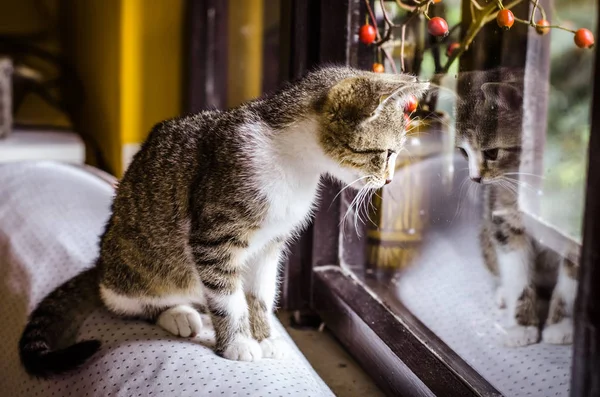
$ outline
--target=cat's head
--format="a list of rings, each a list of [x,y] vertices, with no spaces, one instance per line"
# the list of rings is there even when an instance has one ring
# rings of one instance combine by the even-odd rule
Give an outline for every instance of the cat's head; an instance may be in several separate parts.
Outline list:
[[[510,82],[489,82],[480,84],[479,88],[458,100],[458,116],[456,134],[456,145],[468,162],[469,176],[474,182],[486,184],[497,181],[508,173],[517,172],[519,168],[521,155],[522,93],[518,83]]]
[[[320,119],[319,140],[327,156],[340,166],[330,172],[335,177],[356,188],[364,187],[379,188],[390,182],[393,178],[396,157],[406,142],[406,123],[404,115],[404,108],[407,101],[413,96],[420,98],[430,86],[427,82],[420,82],[413,76],[405,74],[380,74],[368,72],[357,72],[357,74],[340,80],[329,89],[320,107]]]

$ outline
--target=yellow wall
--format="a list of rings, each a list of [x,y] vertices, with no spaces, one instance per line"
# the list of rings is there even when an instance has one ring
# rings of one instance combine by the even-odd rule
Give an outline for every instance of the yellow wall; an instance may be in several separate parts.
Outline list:
[[[99,144],[112,172],[119,174],[121,168],[120,141],[121,110],[120,105],[121,91],[119,82],[121,35],[120,27],[121,15],[121,5],[119,0],[86,1],[74,0],[64,0],[61,5],[65,18],[62,22],[65,29],[65,45],[69,60],[73,63],[85,90],[85,96],[81,118],[83,122],[80,128],[84,128],[86,133],[94,136]]]
[[[143,141],[152,126],[159,121],[176,116],[181,112],[181,89],[183,14],[183,0],[63,0],[64,16],[63,22],[68,33],[66,38],[69,57],[83,81],[86,94],[83,114],[84,126],[99,142],[110,166],[110,171],[121,177],[125,165],[124,152],[131,151]]]
[[[122,2],[122,43],[121,52],[122,62],[120,82],[123,93],[121,108],[123,122],[121,126],[121,142],[125,144],[142,142],[154,124],[162,120],[176,116],[181,113],[182,85],[182,44],[183,22],[183,0],[127,0]]]
[[[227,103],[228,107],[236,106],[247,100],[255,98],[261,94],[262,82],[263,16],[263,0],[229,0],[228,7],[228,82]]]
[[[83,136],[93,136],[108,163],[108,170],[118,176],[122,175],[129,155],[133,154],[155,123],[179,115],[182,109],[182,49],[184,0],[22,0],[18,2],[11,0],[0,0],[3,12],[0,16],[0,26],[7,31],[23,33],[38,31],[47,21],[39,15],[39,4],[45,4],[57,23],[55,31],[61,33],[62,42],[53,39],[51,48],[64,52],[82,80],[85,94],[80,117]],[[262,81],[263,17],[264,0],[229,0],[228,63],[228,106],[235,106],[260,94]],[[31,118],[45,111],[39,101],[23,111],[23,118]],[[94,157],[88,157],[88,162],[95,164]]]

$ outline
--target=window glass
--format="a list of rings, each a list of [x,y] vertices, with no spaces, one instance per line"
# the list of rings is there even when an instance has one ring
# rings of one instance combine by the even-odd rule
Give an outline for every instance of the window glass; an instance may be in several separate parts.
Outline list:
[[[343,209],[359,215],[344,225],[345,242],[354,242],[358,233],[367,241],[364,257],[343,257],[342,264],[355,273],[383,302],[412,326],[425,326],[502,394],[512,396],[540,396],[567,395],[569,390],[573,324],[571,318],[578,277],[578,249],[581,233],[592,89],[594,50],[575,46],[573,31],[583,28],[596,32],[596,6],[592,0],[541,2],[507,2],[498,22],[496,3],[470,1],[446,0],[429,5],[428,16],[444,18],[450,31],[449,37],[434,37],[427,32],[431,22],[423,15],[410,19],[410,10],[397,1],[374,2],[373,12],[381,37],[386,36],[386,18],[394,23],[392,39],[374,51],[374,62],[383,64],[386,71],[403,70],[431,80],[438,89],[422,100],[412,114],[405,153],[398,156],[393,182],[379,191],[366,206],[352,201],[357,195],[345,192]],[[476,17],[492,9],[480,20],[487,22],[470,41],[469,50],[463,53],[472,11]],[[540,34],[529,23],[534,3],[544,7],[533,14],[534,23],[546,18],[553,27],[548,34]],[[511,24],[509,9],[516,20],[510,29],[501,29]]]

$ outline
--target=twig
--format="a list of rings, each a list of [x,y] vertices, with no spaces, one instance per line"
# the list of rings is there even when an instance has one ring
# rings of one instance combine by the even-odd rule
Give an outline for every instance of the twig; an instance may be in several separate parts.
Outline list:
[[[525,0],[514,0],[505,5],[502,0],[495,0],[483,6],[476,0],[470,0],[471,21],[458,49],[451,53],[441,71],[442,74],[446,74],[455,60],[459,58],[469,47],[483,26],[496,18],[500,10],[511,9]],[[410,21],[417,15],[422,14],[425,18],[430,19],[428,12],[430,5],[435,2],[431,0],[415,0],[415,6],[405,4],[400,0],[395,0],[397,5],[411,14],[407,19],[400,24],[395,24],[391,19],[385,7],[384,0],[379,0],[386,30],[383,37],[377,32],[375,44],[389,61],[395,74],[397,73],[394,61],[386,49],[381,46],[387,42],[393,39],[393,29],[400,26],[402,32],[400,58],[401,69],[405,72],[405,62],[406,28]],[[542,19],[546,20],[546,13],[544,8],[538,0],[526,0],[534,6],[529,16],[529,21],[515,17],[515,21],[536,28],[560,29],[576,34],[574,30],[558,25],[541,26],[535,23],[536,11],[541,13]],[[364,0],[372,20],[376,22],[369,0]],[[428,48],[435,49],[448,40],[446,37]],[[448,37],[462,24],[459,23],[450,29]]]
[[[371,20],[375,28],[376,32],[376,37],[377,41],[381,41],[381,37],[379,33],[379,29],[377,29],[377,22],[374,14],[372,9],[370,5],[370,1],[369,0],[365,0],[365,5],[366,3],[367,10],[371,18]]]
[[[393,73],[396,74],[398,73],[395,63],[395,62],[386,49],[382,48],[380,48],[388,60],[391,66]]]
[[[570,32],[574,34],[576,33],[576,31],[559,25],[552,25],[544,26],[535,24],[537,23],[532,23],[526,20],[525,20],[515,17],[515,22],[517,22],[531,26],[537,28],[537,27],[547,29],[545,28],[550,28],[559,29]]]
[[[534,21],[535,13],[537,9],[539,0],[534,0],[534,4],[531,12],[530,21],[529,23],[532,25],[534,24]]]
[[[402,25],[401,36],[401,70],[403,73],[406,69],[405,68],[404,51],[405,37],[406,28],[406,24],[404,24]]]
[[[384,1],[385,0],[380,0],[380,6],[382,10],[383,16],[385,21],[388,26],[388,29],[396,27],[400,27],[400,25],[397,25],[392,22],[389,17],[385,8]]]
[[[475,0],[471,0],[471,5],[475,7],[476,9],[481,11],[482,9],[483,11],[483,7]]]
[[[396,4],[401,8],[408,11],[412,12],[413,11],[418,7],[415,6],[410,6],[406,4],[402,3],[402,1],[400,0],[395,0]]]

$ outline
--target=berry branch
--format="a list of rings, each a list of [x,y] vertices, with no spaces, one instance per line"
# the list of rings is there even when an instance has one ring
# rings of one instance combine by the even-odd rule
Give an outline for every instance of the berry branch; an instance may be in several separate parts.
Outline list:
[[[557,29],[573,33],[575,44],[581,48],[592,48],[594,44],[594,36],[590,30],[581,28],[576,31],[559,25],[552,25],[546,18],[546,12],[538,0],[529,0],[533,6],[528,20],[515,17],[511,9],[525,0],[514,0],[506,4],[501,0],[497,0],[483,7],[477,0],[470,0],[471,20],[463,39],[459,42],[448,42],[446,54],[448,58],[441,69],[441,74],[446,74],[452,65],[469,47],[483,26],[494,20],[502,29],[509,30],[515,22],[527,25],[535,29],[538,34],[543,35],[549,33],[551,29]],[[385,0],[379,0],[382,13],[385,33],[381,36],[375,26],[376,20],[369,0],[365,0],[368,13],[367,22],[360,28],[359,37],[364,44],[377,46],[377,61],[373,65],[373,71],[384,72],[384,68],[381,62],[381,53],[386,57],[394,73],[397,73],[395,62],[385,47],[386,43],[394,40],[394,29],[400,28],[401,32],[400,45],[400,57],[401,71],[405,71],[405,39],[407,26],[416,16],[423,16],[427,21],[427,29],[430,34],[437,37],[445,38],[451,35],[460,25],[459,24],[449,29],[447,23],[442,17],[429,17],[429,7],[443,0],[428,0],[414,1],[413,5],[404,4],[402,0],[395,0],[395,3],[408,13],[402,23],[395,24],[390,17],[385,7]],[[541,19],[534,21],[537,11],[541,15]]]

